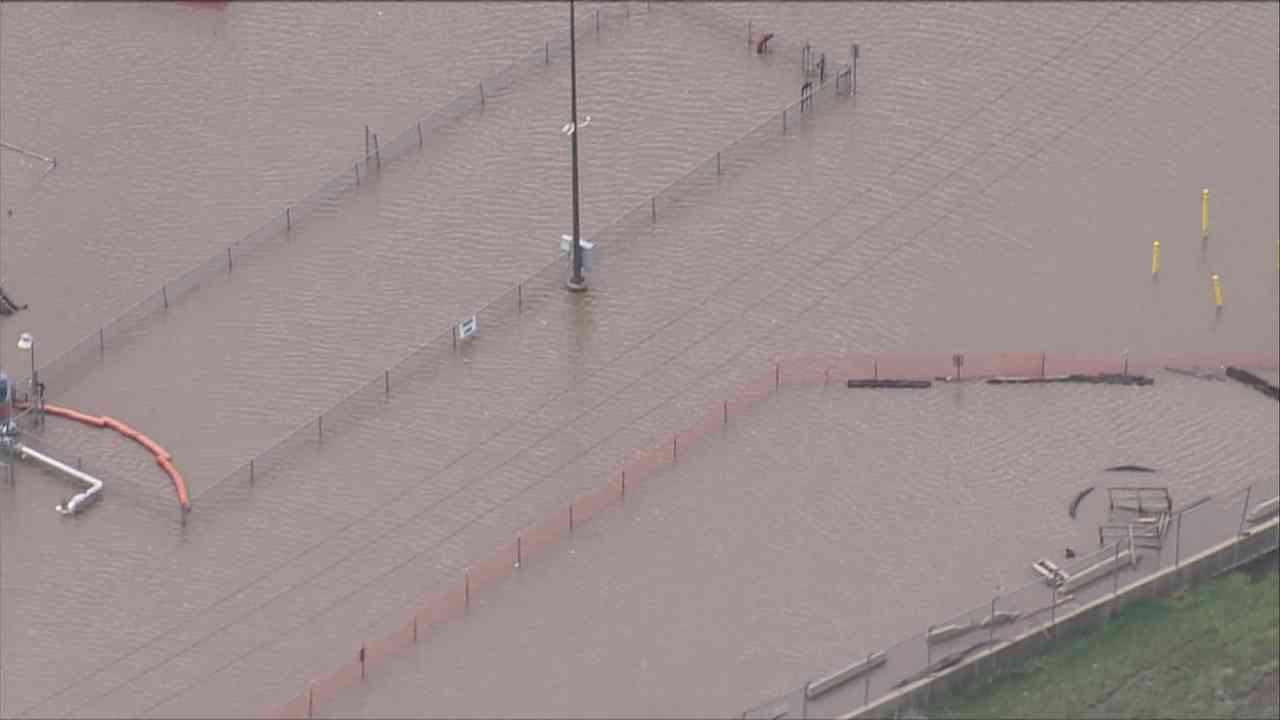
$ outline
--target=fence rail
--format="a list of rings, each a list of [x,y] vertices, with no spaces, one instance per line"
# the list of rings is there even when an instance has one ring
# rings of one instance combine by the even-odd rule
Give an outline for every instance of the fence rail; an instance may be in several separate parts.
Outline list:
[[[608,478],[540,523],[506,542],[487,558],[470,565],[460,578],[424,601],[387,635],[361,643],[337,669],[308,684],[299,694],[267,714],[270,718],[310,717],[317,706],[363,678],[376,663],[424,640],[432,628],[466,614],[476,593],[491,588],[613,506],[657,471],[677,463],[683,451],[709,436],[713,436],[755,406],[786,387],[833,385],[855,377],[908,378],[945,382],[974,381],[997,377],[1035,377],[1069,373],[1120,373],[1126,361],[1131,374],[1165,368],[1276,367],[1280,358],[1266,353],[1201,354],[1155,357],[1143,359],[1057,356],[1044,353],[999,353],[980,355],[939,355],[879,354],[805,357],[776,361],[764,367],[729,396],[706,407],[687,428],[657,438],[650,446],[631,453]],[[1075,606],[1082,605],[1208,547],[1242,528],[1250,494],[1242,490],[1175,510],[1171,541],[1156,549],[1143,549],[1125,538],[1076,558],[1062,568],[1077,581],[1065,588],[1041,579],[993,597],[990,602],[925,628],[921,633],[893,646],[852,655],[850,665],[744,712],[743,717],[807,716],[810,711],[826,717],[834,705],[847,709],[870,701],[912,681],[950,667],[977,650],[1010,638]],[[1183,531],[1183,515],[1196,518],[1195,531]]]

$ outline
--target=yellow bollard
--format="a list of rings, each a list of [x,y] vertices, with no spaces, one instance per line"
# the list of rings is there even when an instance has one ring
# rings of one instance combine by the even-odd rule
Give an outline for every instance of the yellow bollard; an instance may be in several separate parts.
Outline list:
[[[1153,241],[1152,261],[1152,275],[1154,276],[1159,273],[1160,265],[1160,244],[1158,240]]]
[[[1217,307],[1221,308],[1223,305],[1223,299],[1221,283],[1219,275],[1215,273],[1212,276],[1212,281],[1215,303]]]
[[[1209,190],[1205,187],[1202,191],[1202,208],[1201,231],[1202,240],[1207,239],[1208,233],[1208,202]]]

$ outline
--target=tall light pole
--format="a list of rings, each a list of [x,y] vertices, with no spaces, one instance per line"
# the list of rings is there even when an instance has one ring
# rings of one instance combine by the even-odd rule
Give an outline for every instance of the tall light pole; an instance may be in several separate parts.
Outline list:
[[[571,61],[571,120],[572,128],[570,132],[572,161],[572,177],[573,239],[571,244],[572,274],[565,285],[570,292],[582,292],[588,288],[582,273],[582,254],[580,226],[579,195],[579,181],[577,139],[576,76],[576,45],[575,40],[576,32],[574,0],[570,0],[570,39]]]

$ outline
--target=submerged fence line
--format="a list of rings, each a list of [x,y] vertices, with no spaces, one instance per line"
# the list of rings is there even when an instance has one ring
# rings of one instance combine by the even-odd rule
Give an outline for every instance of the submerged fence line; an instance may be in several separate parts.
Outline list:
[[[607,225],[596,237],[624,241],[657,224],[659,208],[664,216],[700,192],[712,192],[733,168],[750,166],[753,154],[767,151],[770,143],[785,137],[788,130],[803,126],[805,116],[816,110],[834,105],[840,97],[853,94],[852,71],[848,66],[795,101],[774,112],[736,140],[706,158]],[[427,381],[452,363],[459,345],[469,339],[459,335],[460,323],[445,329],[308,422],[296,429],[192,497],[193,506],[221,489],[233,487],[241,479],[249,489],[294,452],[303,447],[321,444],[348,420],[382,408],[396,390],[406,383]],[[478,310],[469,320],[472,331],[488,332],[521,315],[527,304],[543,302],[562,290],[565,270],[564,261],[557,258]],[[219,274],[233,271],[235,256],[230,248],[210,259]],[[372,153],[353,175],[358,180],[360,167],[378,166],[379,155],[388,153],[371,133],[369,146]],[[99,358],[105,350],[104,330],[100,330],[85,341]],[[70,350],[39,371],[43,381],[50,365],[72,366],[78,356]],[[174,286],[165,286],[155,295],[164,310],[174,296]],[[416,125],[389,146],[390,150],[401,151],[407,134],[417,142],[418,133]],[[578,24],[598,22],[596,14],[589,14]],[[543,51],[544,60],[553,56],[550,44]],[[297,221],[288,212],[283,216],[285,224]],[[612,11],[631,13],[630,7]]]
[[[321,443],[341,426],[342,422],[373,413],[390,399],[400,386],[430,379],[450,365],[461,344],[469,341],[472,333],[486,333],[506,327],[531,307],[544,303],[560,292],[567,269],[564,259],[557,257],[498,297],[492,299],[467,318],[445,328],[391,366],[375,374],[337,402],[193,497],[193,502],[238,479],[254,484],[288,455],[307,444]],[[736,140],[712,154],[589,237],[607,247],[623,247],[623,243],[658,223],[659,218],[690,202],[701,193],[713,191],[731,170],[750,168],[752,156],[773,141],[783,140],[787,132],[802,126],[805,117],[820,108],[829,107],[851,94],[851,68],[846,66],[799,99],[774,112]]]
[[[1058,356],[1045,353],[1003,353],[978,355],[894,354],[832,355],[772,361],[730,395],[712,404],[688,427],[657,438],[651,446],[630,453],[614,473],[593,490],[577,497],[539,524],[518,534],[485,559],[468,566],[461,577],[429,598],[390,633],[361,643],[338,668],[308,684],[299,694],[266,714],[278,718],[311,717],[319,704],[333,699],[340,691],[367,677],[372,665],[424,640],[432,629],[467,613],[473,596],[514,573],[609,507],[625,501],[627,494],[664,467],[676,465],[681,455],[698,441],[725,430],[731,422],[784,387],[820,386],[867,378],[965,382],[1001,377],[1028,379],[1087,374],[1130,375],[1165,368],[1275,368],[1280,358],[1264,353],[1183,354],[1150,358]],[[867,702],[922,675],[951,666],[966,654],[1058,613],[1067,603],[1081,603],[1118,588],[1122,572],[1132,577],[1142,572],[1138,551],[1123,539],[1072,560],[1067,569],[1097,574],[1093,579],[1080,572],[1079,586],[1064,590],[1039,580],[993,598],[991,602],[935,625],[905,642],[855,659],[852,664],[744,713],[744,717],[778,717],[782,712],[808,714],[809,704],[825,696],[849,704],[848,692]],[[1164,547],[1157,553],[1156,568],[1179,562],[1220,535],[1196,531],[1183,534],[1181,515],[1187,513],[1244,528],[1239,492],[1226,494],[1216,505],[1211,498],[1180,506],[1176,513],[1176,547]]]
[[[81,370],[104,357],[106,348],[150,316],[166,311],[172,303],[215,278],[234,272],[236,260],[250,254],[272,239],[290,232],[318,210],[335,206],[340,198],[359,187],[363,179],[379,172],[384,161],[391,161],[423,147],[431,133],[465,116],[484,109],[485,99],[510,88],[518,71],[567,61],[569,57],[569,33],[567,29],[558,32],[539,47],[471,86],[476,89],[456,97],[443,107],[428,114],[407,128],[388,144],[383,144],[365,126],[366,154],[326,182],[317,190],[284,208],[248,234],[220,249],[203,261],[165,282],[157,289],[39,368],[37,373],[50,391],[64,390],[75,382]],[[574,24],[578,34],[589,30],[598,33],[602,22],[630,18],[634,2],[603,3]]]

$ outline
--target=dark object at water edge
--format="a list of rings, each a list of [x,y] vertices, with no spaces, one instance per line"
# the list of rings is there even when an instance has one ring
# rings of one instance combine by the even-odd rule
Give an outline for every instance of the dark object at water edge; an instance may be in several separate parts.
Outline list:
[[[0,288],[0,314],[8,315],[13,314],[19,311],[27,309],[28,305],[19,305],[4,292],[3,288]]]
[[[776,35],[773,33],[764,33],[756,46],[756,50],[757,54],[766,54],[769,50],[768,45],[769,41]]]
[[[900,681],[890,688],[895,690],[958,664],[971,654],[992,644],[990,641],[985,640],[976,643],[962,650],[949,654],[927,666],[924,670]]]
[[[1120,465],[1107,468],[1106,471],[1113,472],[1145,472],[1149,473],[1156,472],[1155,469],[1137,465]]]
[[[1280,400],[1280,387],[1271,384],[1265,380],[1246,370],[1234,367],[1227,367],[1225,371],[1227,376],[1242,383],[1250,386],[1268,396],[1276,400]]]
[[[851,379],[847,381],[847,387],[852,388],[910,388],[915,389],[931,387],[933,381],[925,380],[880,379]]]
[[[1059,383],[1076,383],[1147,386],[1154,384],[1154,379],[1145,376],[1123,373],[1102,373],[1097,375],[1081,374],[1062,375],[1043,377],[997,377],[988,379],[987,384],[1036,384]]]
[[[1073,520],[1076,516],[1077,510],[1080,503],[1085,497],[1095,489],[1095,486],[1089,486],[1089,487],[1078,493],[1069,506],[1069,515]]]

